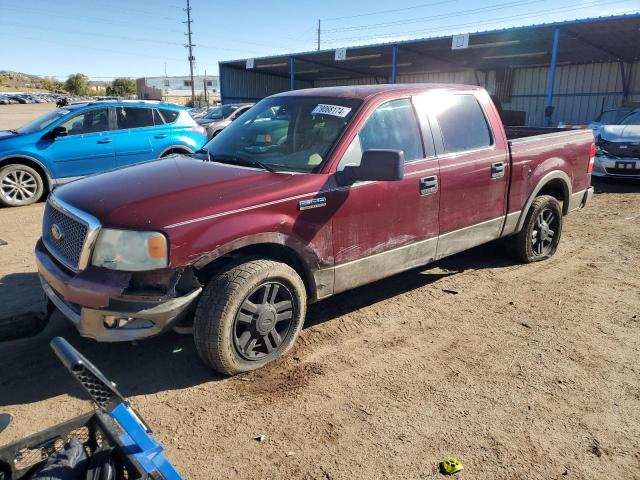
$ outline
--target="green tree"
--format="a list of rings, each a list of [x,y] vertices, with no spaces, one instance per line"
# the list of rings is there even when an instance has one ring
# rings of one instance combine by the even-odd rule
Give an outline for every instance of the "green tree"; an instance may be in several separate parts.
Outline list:
[[[80,73],[76,73],[69,76],[65,83],[65,88],[70,94],[77,95],[84,95],[88,93],[89,81],[88,77],[85,75]]]
[[[115,78],[112,82],[110,86],[108,86],[106,90],[106,94],[110,96],[127,97],[135,95],[137,91],[136,84],[135,80],[128,78]]]
[[[53,93],[65,93],[65,85],[61,82],[52,77],[43,77],[40,83],[40,88],[41,88]]]

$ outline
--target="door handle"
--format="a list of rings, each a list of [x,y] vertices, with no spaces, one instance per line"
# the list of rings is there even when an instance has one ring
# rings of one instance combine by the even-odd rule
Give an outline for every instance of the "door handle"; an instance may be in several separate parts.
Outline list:
[[[159,135],[155,135],[154,138],[159,139],[167,138],[169,136],[166,134],[157,134]]]
[[[502,162],[496,162],[491,165],[491,178],[500,178],[504,176],[504,163]]]
[[[426,195],[437,192],[438,188],[438,180],[437,176],[431,176],[425,177],[420,178],[419,185],[421,195]]]
[[[112,142],[112,139],[101,139],[96,142],[99,144],[107,144]]]

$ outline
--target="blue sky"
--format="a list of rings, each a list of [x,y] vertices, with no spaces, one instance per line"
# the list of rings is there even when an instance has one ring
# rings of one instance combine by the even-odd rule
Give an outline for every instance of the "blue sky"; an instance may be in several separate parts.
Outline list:
[[[640,10],[639,0],[461,0],[432,0],[428,2],[396,0],[325,0],[321,2],[252,0],[240,1],[192,0],[196,74],[217,74],[218,61],[316,49],[316,31],[318,18],[322,19],[321,47],[327,48],[460,33],[570,19],[628,13]],[[0,69],[65,78],[71,73],[81,72],[96,80],[107,80],[117,76],[163,76],[166,68],[167,75],[185,75],[189,72],[185,44],[184,5],[181,0],[58,0],[0,0]]]

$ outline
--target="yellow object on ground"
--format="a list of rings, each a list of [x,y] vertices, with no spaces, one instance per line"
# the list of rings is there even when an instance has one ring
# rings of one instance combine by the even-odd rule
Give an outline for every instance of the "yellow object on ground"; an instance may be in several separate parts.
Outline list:
[[[453,457],[449,457],[440,464],[441,473],[449,475],[457,473],[463,470],[463,466],[460,461]]]

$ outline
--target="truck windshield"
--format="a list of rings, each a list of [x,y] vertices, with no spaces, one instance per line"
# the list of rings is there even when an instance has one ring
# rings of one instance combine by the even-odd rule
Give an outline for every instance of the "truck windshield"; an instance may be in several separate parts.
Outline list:
[[[264,99],[239,117],[205,146],[210,160],[247,165],[260,165],[270,170],[284,170],[311,173],[319,171],[331,150],[361,104],[362,100],[326,97],[283,96]]]
[[[58,119],[70,113],[70,111],[66,109],[57,109],[44,115],[18,129],[17,132],[25,134],[34,133],[41,130],[45,128]]]

